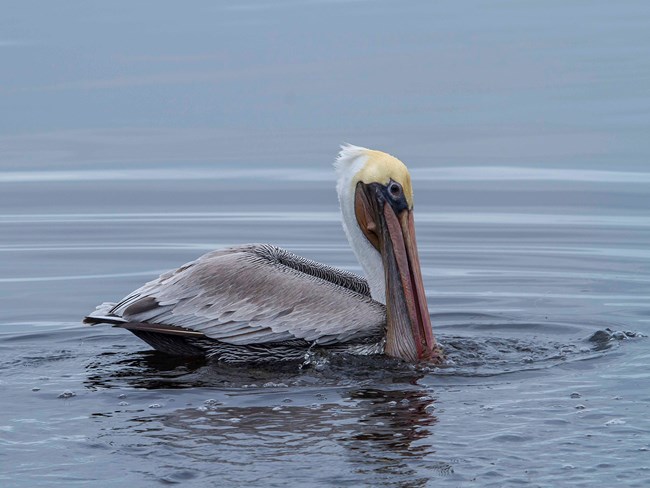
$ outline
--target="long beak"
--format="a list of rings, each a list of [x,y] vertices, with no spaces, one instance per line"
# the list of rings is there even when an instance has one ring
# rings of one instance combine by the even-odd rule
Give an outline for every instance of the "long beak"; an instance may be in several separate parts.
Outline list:
[[[385,354],[413,362],[424,361],[437,363],[442,361],[441,353],[433,335],[422,277],[415,236],[413,213],[407,206],[392,205],[382,195],[380,187],[364,186],[357,188],[357,219],[360,225],[365,224],[367,230],[366,235],[381,254],[385,272],[386,290],[387,327]]]

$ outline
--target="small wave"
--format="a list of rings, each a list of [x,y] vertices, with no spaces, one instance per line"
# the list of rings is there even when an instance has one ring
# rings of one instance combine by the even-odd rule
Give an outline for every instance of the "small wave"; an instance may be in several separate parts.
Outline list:
[[[208,212],[174,213],[104,213],[72,214],[0,214],[0,224],[71,223],[101,223],[178,222],[273,222],[277,221],[306,222],[340,222],[340,213],[333,211],[312,211],[308,212],[286,211],[259,211],[257,212]],[[416,215],[416,222],[447,224],[504,225],[537,226],[541,225],[556,226],[582,226],[650,228],[650,218],[645,216],[625,215],[555,214],[516,213],[512,212],[433,212],[419,211]]]
[[[122,387],[124,382],[136,388],[153,389],[208,387],[256,389],[268,384],[290,387],[309,387],[317,384],[321,387],[344,387],[387,382],[414,384],[425,376],[485,378],[513,373],[546,369],[571,362],[595,359],[618,347],[623,340],[642,337],[636,332],[602,329],[581,340],[565,342],[540,338],[509,338],[489,336],[472,337],[438,335],[447,361],[441,366],[414,365],[383,356],[374,355],[364,356],[329,353],[325,350],[312,350],[303,363],[273,363],[257,365],[232,365],[204,360],[175,357],[154,351],[131,353],[126,351],[104,352],[96,356],[87,367],[88,376],[87,383],[90,388]]]
[[[328,169],[308,169],[292,167],[276,168],[255,167],[242,169],[231,168],[199,167],[178,169],[155,167],[157,168],[90,169],[43,171],[8,171],[0,172],[0,183],[127,181],[142,181],[247,180],[313,182],[332,181],[333,173]],[[418,181],[452,182],[461,181],[558,181],[565,182],[646,184],[650,183],[650,173],[562,168],[537,168],[506,166],[462,166],[458,167],[411,168],[411,172]]]
[[[124,273],[98,274],[86,275],[70,275],[41,277],[28,277],[6,278],[0,278],[0,283],[17,283],[40,282],[60,281],[81,280],[106,279],[112,278],[135,277],[153,277],[162,273],[167,270],[162,269],[160,270],[142,271],[138,272]]]

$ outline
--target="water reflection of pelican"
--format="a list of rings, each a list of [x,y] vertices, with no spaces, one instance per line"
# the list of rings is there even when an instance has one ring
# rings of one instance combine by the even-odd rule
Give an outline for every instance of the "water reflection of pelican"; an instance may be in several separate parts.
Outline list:
[[[347,237],[366,275],[366,280],[351,273],[305,259],[271,245],[244,245],[209,253],[144,285],[117,304],[105,303],[84,320],[89,324],[108,323],[130,330],[158,350],[174,354],[203,355],[230,362],[301,359],[307,349],[315,347],[354,353],[380,353],[410,361],[440,361],[440,355],[432,331],[416,246],[413,215],[413,195],[409,172],[401,161],[385,153],[352,146],[344,146],[335,164],[338,174],[337,190]]]
[[[372,486],[425,486],[432,476],[431,465],[439,473],[451,468],[431,463],[428,458],[434,451],[428,441],[437,420],[431,408],[433,400],[423,388],[394,389],[356,389],[327,394],[341,395],[341,400],[335,402],[311,397],[319,403],[296,405],[298,401],[308,403],[310,399],[303,394],[301,400],[292,392],[282,389],[242,392],[243,402],[266,401],[266,405],[230,406],[236,398],[210,400],[196,407],[179,409],[160,415],[151,415],[131,418],[124,428],[125,439],[138,439],[138,445],[152,444],[152,452],[173,448],[174,459],[164,459],[166,468],[185,469],[191,464],[193,470],[213,472],[216,465],[223,476],[221,483],[264,480],[280,466],[291,465],[291,480],[308,484],[319,482],[330,484],[357,483]],[[282,398],[289,395],[294,399],[292,403],[283,403]],[[230,472],[247,479],[228,479]],[[239,468],[246,464],[246,474]]]

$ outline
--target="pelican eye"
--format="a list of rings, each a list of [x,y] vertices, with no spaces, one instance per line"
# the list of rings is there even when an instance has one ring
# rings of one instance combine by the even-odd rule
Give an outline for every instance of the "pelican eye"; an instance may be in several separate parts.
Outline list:
[[[393,198],[399,198],[402,192],[401,184],[400,186],[399,183],[393,182],[391,182],[388,187],[389,192]]]

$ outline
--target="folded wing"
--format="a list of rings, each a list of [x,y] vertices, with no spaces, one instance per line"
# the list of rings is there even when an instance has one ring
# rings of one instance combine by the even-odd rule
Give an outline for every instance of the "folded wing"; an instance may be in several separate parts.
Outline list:
[[[146,284],[109,309],[103,308],[88,318],[97,322],[104,321],[116,323],[123,321],[126,328],[131,324],[140,328],[157,324],[196,333],[233,345],[274,343],[301,339],[321,345],[349,342],[376,335],[382,335],[385,327],[385,306],[371,299],[367,281],[351,273],[311,261],[271,245],[253,244],[220,250],[205,255]]]

